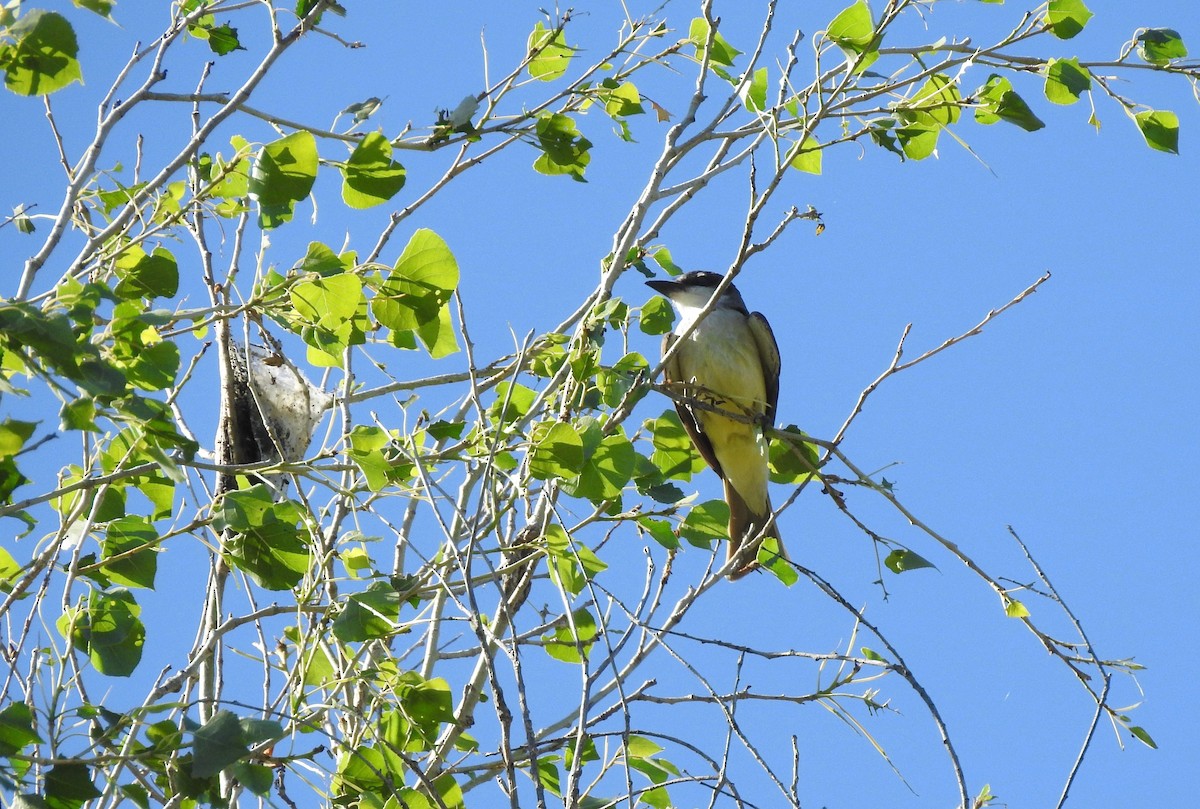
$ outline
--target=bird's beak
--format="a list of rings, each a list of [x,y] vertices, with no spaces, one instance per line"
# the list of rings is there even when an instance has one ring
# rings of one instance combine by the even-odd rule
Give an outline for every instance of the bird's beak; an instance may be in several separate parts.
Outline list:
[[[678,281],[674,280],[660,280],[656,279],[645,282],[645,284],[664,296],[670,297],[672,292],[678,290],[680,285]]]

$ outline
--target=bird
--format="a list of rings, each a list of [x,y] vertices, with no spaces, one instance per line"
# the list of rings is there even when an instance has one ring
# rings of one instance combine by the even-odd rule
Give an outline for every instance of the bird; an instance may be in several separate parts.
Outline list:
[[[769,497],[768,443],[764,431],[774,425],[779,392],[781,361],[778,346],[768,321],[760,312],[750,312],[735,285],[727,284],[708,313],[703,314],[725,276],[698,269],[672,279],[647,281],[647,285],[667,298],[679,316],[672,331],[664,336],[662,348],[664,357],[682,336],[683,342],[664,367],[665,381],[683,395],[675,400],[675,408],[697,451],[723,482],[725,500],[730,508],[728,558],[745,561],[727,575],[736,580],[759,567],[755,552],[741,550],[749,542],[760,544],[765,537],[780,538]],[[737,414],[739,418],[723,416],[718,410]],[[779,554],[787,558],[779,542]]]

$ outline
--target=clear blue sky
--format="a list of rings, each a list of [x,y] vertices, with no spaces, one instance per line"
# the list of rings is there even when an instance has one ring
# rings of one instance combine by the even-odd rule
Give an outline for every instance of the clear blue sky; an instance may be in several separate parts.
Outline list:
[[[888,382],[872,399],[843,447],[861,468],[886,471],[905,505],[995,573],[1029,577],[1005,526],[1018,530],[1105,657],[1138,659],[1144,696],[1119,676],[1115,704],[1142,703],[1133,716],[1160,744],[1155,752],[1102,726],[1068,804],[1081,807],[1174,805],[1193,797],[1192,771],[1200,757],[1189,652],[1197,643],[1200,611],[1194,556],[1200,505],[1194,490],[1200,338],[1200,235],[1195,188],[1200,176],[1200,109],[1186,84],[1144,75],[1117,91],[1147,105],[1176,111],[1182,128],[1179,157],[1151,151],[1117,105],[1097,94],[1100,133],[1087,124],[1088,106],[1052,107],[1034,76],[1016,86],[1048,126],[1037,133],[965,122],[957,128],[979,160],[943,136],[937,159],[904,163],[882,150],[848,145],[826,153],[822,177],[795,174],[778,204],[812,205],[824,215],[825,233],[799,222],[773,250],[751,262],[737,283],[748,303],[771,320],[785,361],[779,420],[829,438],[848,414],[859,391],[887,366],[904,325],[913,323],[907,351],[913,356],[968,328],[1049,270],[1053,276],[1039,292],[967,342]],[[974,791],[987,781],[1009,807],[1051,805],[1081,741],[1091,706],[1079,686],[968,572],[871,498],[859,493],[851,502],[877,529],[927,555],[940,569],[888,577],[890,600],[881,599],[871,545],[813,488],[786,514],[781,525],[793,558],[818,571],[885,628],[944,711]],[[666,128],[645,116],[631,121],[637,146],[619,142],[600,114],[582,123],[595,146],[587,184],[536,175],[533,150],[520,148],[467,176],[405,225],[435,229],[459,259],[471,332],[481,356],[504,353],[515,333],[553,328],[593,286],[613,231],[641,186]],[[392,136],[409,120],[420,126],[482,86],[480,29],[486,36],[493,78],[521,55],[539,3],[358,6],[330,26],[369,47],[348,53],[331,40],[312,43],[289,60],[252,103],[288,118],[326,127],[341,108],[370,96],[386,99],[373,123]],[[923,709],[897,681],[885,692],[904,713],[871,722],[918,795],[908,793],[865,743],[815,707],[760,719],[802,739],[801,792],[808,806],[952,806],[954,799],[943,754]],[[692,619],[705,632],[741,643],[816,651],[844,650],[851,630],[845,616],[804,583],[789,591],[764,577],[723,587]],[[0,170],[0,210],[31,201],[52,212],[61,188],[39,101],[0,97],[0,140],[9,146]],[[723,270],[731,258],[745,196],[744,177],[732,177],[709,188],[662,236],[679,266]],[[120,29],[76,12],[86,83],[53,96],[56,108],[84,111],[104,90],[135,39],[152,37],[165,16],[156,3],[128,2],[115,9]],[[1138,26],[1171,26],[1200,54],[1200,10],[1189,0],[1095,3],[1096,17],[1079,39],[1031,46],[1092,59],[1113,57]],[[367,252],[391,207],[353,214],[330,201],[311,226],[307,206],[271,239],[282,257],[314,239]],[[937,4],[920,39],[969,33],[977,44],[1013,26],[1029,2]],[[618,2],[580,4],[570,38],[594,55],[609,44],[622,13]],[[746,50],[756,31],[759,3],[716,3],[726,37]],[[825,26],[842,4],[823,1],[789,5],[777,28],[811,33]],[[169,124],[187,126],[182,105],[161,120],[133,122],[120,136],[147,130],[147,155],[170,147]],[[9,227],[0,232],[9,295],[33,241]],[[680,114],[682,81],[666,74],[641,89]],[[90,112],[62,121],[68,148],[77,155],[93,120]],[[222,89],[223,70],[244,69],[254,50],[219,61],[208,87]],[[650,296],[632,272],[616,291],[634,306]],[[407,192],[427,184],[430,170],[414,157]],[[695,15],[691,6],[675,1],[666,11],[677,28]],[[680,563],[698,576],[706,560],[692,548]],[[705,497],[717,496],[716,478],[707,472],[696,480]],[[188,92],[196,76],[182,73],[163,90]],[[658,341],[646,336],[636,348],[653,357]],[[414,354],[409,378],[425,372]]]

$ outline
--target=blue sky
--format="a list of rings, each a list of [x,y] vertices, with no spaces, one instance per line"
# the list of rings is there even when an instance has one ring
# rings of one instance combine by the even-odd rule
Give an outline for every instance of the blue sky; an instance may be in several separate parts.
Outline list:
[[[861,469],[881,469],[911,511],[998,575],[1030,576],[1006,525],[1023,537],[1104,657],[1138,659],[1143,693],[1118,676],[1116,705],[1142,703],[1133,716],[1160,745],[1155,752],[1103,725],[1072,792],[1074,806],[1166,805],[1189,797],[1197,752],[1186,651],[1196,644],[1200,603],[1190,556],[1200,518],[1192,477],[1200,430],[1195,414],[1200,285],[1194,273],[1200,242],[1195,200],[1200,112],[1187,84],[1145,74],[1117,87],[1124,96],[1179,114],[1182,132],[1178,157],[1151,151],[1115,103],[1096,94],[1099,134],[1087,122],[1087,102],[1056,108],[1041,95],[1037,76],[1014,82],[1048,127],[1032,134],[1004,124],[957,126],[978,158],[943,137],[937,159],[904,163],[882,150],[849,144],[825,153],[823,175],[791,177],[766,219],[793,204],[822,212],[825,231],[798,222],[772,250],[750,262],[737,282],[747,302],[771,321],[785,361],[778,419],[825,438],[837,431],[860,391],[888,365],[903,327],[911,322],[908,357],[961,333],[1047,272],[1053,275],[1036,294],[957,347],[889,381],[872,398],[842,447]],[[850,505],[877,530],[911,546],[940,568],[887,577],[889,599],[881,598],[872,546],[813,487],[783,516],[782,529],[792,557],[823,575],[887,631],[946,715],[974,792],[986,781],[1008,806],[1050,805],[1081,741],[1091,707],[1082,690],[961,566],[875,498],[852,492]],[[463,270],[462,293],[477,353],[510,351],[513,333],[551,329],[593,287],[615,228],[639,190],[667,127],[643,116],[630,122],[637,145],[619,142],[604,116],[590,114],[580,124],[595,145],[586,185],[533,173],[534,150],[520,147],[462,178],[405,225],[435,229],[450,244]],[[539,4],[444,2],[434,12],[408,4],[357,9],[330,27],[368,47],[350,52],[320,37],[288,57],[252,104],[321,127],[347,105],[373,95],[386,101],[371,123],[392,136],[409,120],[419,127],[482,86],[481,29],[485,34],[493,78],[521,55]],[[860,738],[816,708],[745,714],[773,746],[794,732],[802,738],[801,794],[810,806],[951,806],[955,798],[936,736],[921,707],[899,682],[885,688],[903,714],[872,723],[917,795],[910,793]],[[846,616],[808,585],[791,590],[762,577],[723,586],[689,619],[698,630],[739,643],[817,651],[845,650],[851,628]],[[0,169],[0,210],[34,200],[51,212],[61,191],[39,101],[5,96],[0,102],[0,138],[10,149]],[[745,199],[745,173],[733,172],[710,187],[661,235],[680,267],[723,270],[731,260]],[[1200,10],[1183,0],[1093,6],[1097,16],[1075,41],[1036,40],[1031,52],[1110,59],[1139,26],[1171,26],[1200,49]],[[88,110],[138,37],[151,36],[165,14],[134,1],[116,8],[120,29],[76,12],[86,83],[52,97],[57,109]],[[316,225],[307,207],[271,238],[281,262],[314,239],[367,252],[392,206],[355,214],[338,205],[333,181],[318,180]],[[899,34],[917,42],[968,32],[977,44],[1011,27],[1031,3],[943,2]],[[622,15],[620,3],[598,2],[579,12],[569,37],[591,55],[608,45]],[[126,145],[140,128],[148,133],[147,156],[165,153],[188,114],[182,105],[159,118],[136,118],[120,133]],[[755,34],[760,4],[716,3],[726,37],[745,51]],[[840,3],[810,2],[782,11],[778,29],[819,30],[839,11]],[[663,73],[639,88],[678,115],[690,78]],[[0,231],[0,247],[11,259],[7,296],[32,242],[9,228]],[[812,672],[773,667],[754,672],[765,691]],[[61,119],[68,148],[79,152],[91,113]],[[411,191],[427,184],[438,159],[399,158],[409,166]],[[211,89],[256,57],[252,49],[217,62]],[[650,297],[638,274],[628,273],[615,292],[634,306]],[[677,1],[665,9],[674,27],[685,26],[695,9]],[[678,564],[698,577],[708,557],[690,548]],[[707,471],[693,482],[707,498],[718,496],[716,477]],[[405,354],[413,377],[445,368]],[[635,334],[635,349],[655,357],[657,339]],[[169,90],[187,93],[196,77],[182,71]],[[730,663],[698,651],[728,676]]]

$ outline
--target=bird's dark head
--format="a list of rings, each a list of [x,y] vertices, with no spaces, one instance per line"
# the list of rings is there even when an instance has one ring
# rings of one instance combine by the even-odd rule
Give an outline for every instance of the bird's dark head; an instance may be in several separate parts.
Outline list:
[[[680,309],[700,309],[706,306],[718,286],[724,279],[724,275],[704,270],[690,271],[673,279],[646,281],[647,285],[667,298]],[[743,312],[747,311],[741,295],[735,286],[730,284],[725,289],[716,306],[723,308],[731,308]]]

